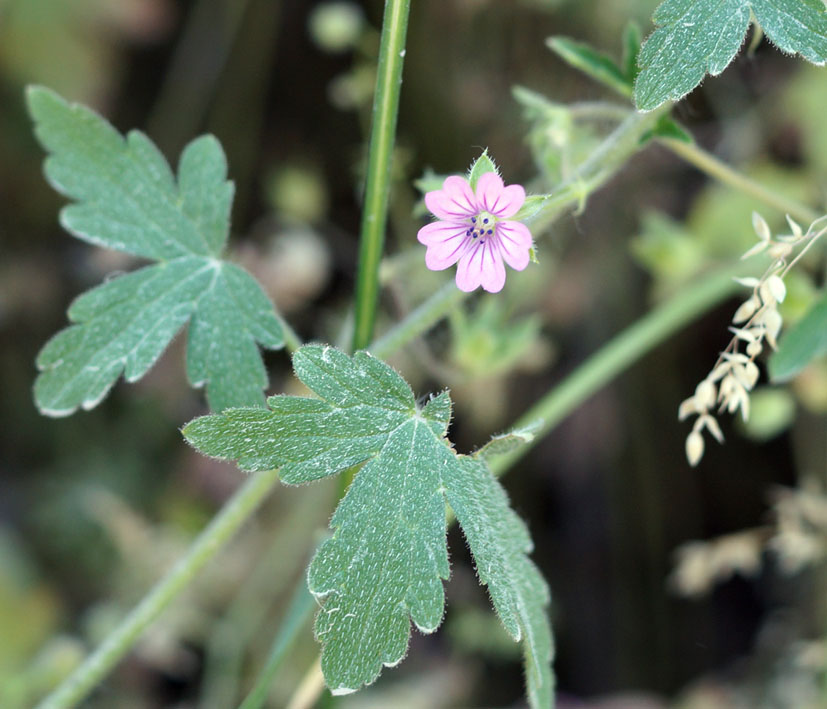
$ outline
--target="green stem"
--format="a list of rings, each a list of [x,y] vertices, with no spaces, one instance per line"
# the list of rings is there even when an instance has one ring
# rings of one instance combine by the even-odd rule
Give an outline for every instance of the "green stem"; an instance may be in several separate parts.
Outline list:
[[[740,287],[732,281],[733,269],[728,269],[723,273],[715,273],[679,292],[622,332],[565,378],[562,383],[550,391],[512,426],[516,429],[541,420],[541,424],[533,441],[492,461],[491,467],[495,474],[501,474],[521,458],[563,419],[612,379],[652,349],[693,320],[724,300]]]
[[[275,486],[278,479],[277,470],[259,472],[248,479],[197,538],[186,555],[164,576],[92,654],[51,694],[38,705],[38,709],[66,709],[79,703],[129,651],[140,635],[189,584],[201,569],[247,520]]]
[[[286,656],[287,652],[318,606],[314,599],[307,590],[304,576],[302,576],[278,633],[273,643],[267,662],[253,688],[238,709],[259,709],[264,705],[273,682]]]
[[[378,358],[384,358],[397,351],[403,346],[428,330],[454,309],[464,298],[467,294],[457,288],[453,279],[440,288],[429,298],[411,312],[398,324],[372,343],[367,349]]]
[[[292,354],[302,346],[302,342],[299,336],[288,322],[277,312],[277,317],[281,326],[286,347],[288,351]]]
[[[715,179],[744,193],[753,197],[771,207],[789,215],[807,226],[822,215],[807,206],[769,190],[761,184],[747,177],[693,143],[689,143],[669,138],[660,138],[659,142],[680,157]]]
[[[368,160],[364,208],[362,218],[355,307],[355,322],[352,350],[365,348],[372,338],[378,297],[379,266],[383,250],[387,213],[392,154],[395,137],[410,0],[386,0],[381,39]]]

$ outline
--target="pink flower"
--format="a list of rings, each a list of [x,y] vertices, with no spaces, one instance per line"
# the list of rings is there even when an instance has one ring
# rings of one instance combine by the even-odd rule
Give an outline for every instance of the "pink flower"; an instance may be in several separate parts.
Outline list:
[[[527,227],[520,222],[507,220],[518,212],[525,200],[525,189],[519,185],[504,186],[502,179],[494,171],[482,175],[477,182],[476,195],[465,178],[455,176],[447,177],[442,189],[425,193],[425,205],[439,220],[420,228],[417,239],[427,246],[425,261],[430,270],[443,270],[457,263],[456,284],[461,290],[469,292],[481,285],[485,291],[498,292],[503,288],[506,276],[504,262],[516,270],[524,270],[529,263],[532,237]]]

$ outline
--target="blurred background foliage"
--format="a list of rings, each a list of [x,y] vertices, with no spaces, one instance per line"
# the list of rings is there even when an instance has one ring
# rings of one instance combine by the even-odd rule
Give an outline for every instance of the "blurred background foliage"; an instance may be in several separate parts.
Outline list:
[[[21,96],[26,83],[42,83],[105,114],[121,129],[144,128],[174,162],[186,141],[206,130],[221,138],[236,185],[234,257],[253,271],[304,338],[344,342],[355,267],[360,191],[382,3],[241,0],[0,0],[0,496],[0,707],[24,708],[64,676],[168,567],[238,484],[234,467],[201,458],[184,445],[177,428],[205,409],[200,394],[186,388],[180,342],[136,385],[120,384],[96,410],[57,420],[39,417],[30,399],[36,351],[63,324],[70,299],[114,271],[132,269],[137,261],[72,241],[57,225],[59,198],[46,185]],[[710,450],[696,471],[685,463],[677,406],[703,377],[726,342],[733,301],[664,344],[569,417],[507,476],[506,486],[536,541],[535,557],[553,587],[561,707],[824,707],[827,626],[824,493],[827,477],[827,363],[817,360],[786,389],[767,387],[756,394],[751,422],[726,426],[727,444]],[[776,230],[784,216],[714,182],[652,145],[578,211],[536,237],[540,264],[510,279],[500,297],[476,296],[434,331],[392,358],[420,394],[450,385],[457,407],[452,437],[463,451],[480,445],[652,304],[716,265],[730,262],[754,241],[749,214],[758,208]],[[582,106],[616,98],[556,58],[544,45],[548,35],[570,35],[619,58],[623,28],[633,18],[646,30],[656,0],[415,0],[412,7],[394,175],[382,328],[415,306],[448,278],[425,270],[415,236],[422,218],[413,181],[423,175],[461,172],[487,145],[509,181],[547,190],[579,163],[615,123],[610,111],[591,118]],[[86,704],[90,707],[232,707],[250,688],[332,508],[336,485],[322,484],[280,491]],[[676,117],[708,149],[781,194],[822,206],[827,176],[827,74],[761,45],[677,106]],[[459,533],[451,532],[453,571],[443,632],[415,639],[406,662],[364,693],[319,704],[346,708],[512,706],[521,693],[519,657],[488,608]],[[284,707],[317,651],[308,626],[275,679],[270,705]],[[784,322],[795,322],[824,284],[823,250],[789,280]],[[285,353],[270,353],[271,393],[296,390]]]

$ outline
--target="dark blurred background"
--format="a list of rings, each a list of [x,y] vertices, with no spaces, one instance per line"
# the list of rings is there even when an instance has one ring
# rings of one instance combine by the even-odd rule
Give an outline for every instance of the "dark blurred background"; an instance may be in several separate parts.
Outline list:
[[[23,86],[38,82],[97,109],[123,131],[139,127],[154,139],[174,165],[181,148],[198,133],[213,132],[225,147],[236,188],[231,256],[252,270],[303,338],[345,342],[355,267],[363,167],[383,3],[252,0],[0,0],[0,632],[0,706],[11,709],[32,705],[137,602],[239,484],[241,472],[188,450],[177,429],[206,408],[200,393],[186,387],[181,337],[140,383],[119,384],[95,410],[59,420],[39,416],[31,397],[37,351],[65,322],[70,300],[111,273],[135,268],[137,259],[84,245],[61,231],[56,218],[63,200],[48,187],[23,103]],[[827,367],[817,361],[788,389],[758,391],[750,425],[725,420],[726,445],[710,447],[698,469],[690,469],[682,452],[689,424],[677,422],[677,407],[709,370],[727,340],[733,300],[657,348],[552,431],[503,481],[537,542],[534,557],[552,585],[560,706],[642,707],[827,706],[824,684],[827,580],[819,525],[764,549],[782,535],[779,514],[821,501],[827,470]],[[449,385],[458,404],[451,438],[469,451],[497,433],[612,336],[708,267],[731,261],[751,243],[750,212],[762,205],[715,184],[658,146],[649,146],[578,212],[537,237],[540,265],[510,277],[501,297],[477,296],[432,334],[391,359],[421,395]],[[394,171],[381,328],[409,310],[450,276],[425,272],[415,230],[423,223],[413,182],[427,171],[461,174],[486,145],[507,179],[540,191],[552,187],[562,164],[594,145],[611,126],[576,124],[566,104],[616,99],[554,56],[544,45],[548,35],[570,35],[619,57],[623,28],[631,18],[648,33],[654,0],[413,0]],[[335,483],[281,489],[87,702],[88,707],[234,707],[251,685],[335,501]],[[703,146],[787,196],[820,206],[827,176],[827,83],[824,72],[782,55],[764,42],[678,105],[675,115]],[[476,580],[463,539],[452,530],[448,615],[439,634],[414,638],[408,660],[362,693],[319,706],[424,708],[522,705],[520,651],[505,636]],[[271,706],[284,706],[317,652],[309,626],[274,684]],[[791,285],[785,318],[799,316],[824,280],[817,258]],[[285,352],[267,353],[271,393],[296,390]],[[518,84],[554,101],[546,112],[529,111],[511,95]],[[674,550],[691,540],[714,542],[684,549],[678,574]],[[775,229],[784,216],[764,210]]]

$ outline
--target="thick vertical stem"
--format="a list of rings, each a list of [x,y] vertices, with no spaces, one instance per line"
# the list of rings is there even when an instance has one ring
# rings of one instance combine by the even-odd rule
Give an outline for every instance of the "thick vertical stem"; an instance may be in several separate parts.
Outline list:
[[[374,327],[379,285],[378,271],[383,250],[388,207],[391,164],[396,129],[410,0],[386,0],[380,47],[377,80],[374,100],[364,205],[361,227],[359,261],[356,290],[354,335],[352,342],[352,350],[365,348],[371,340]]]

